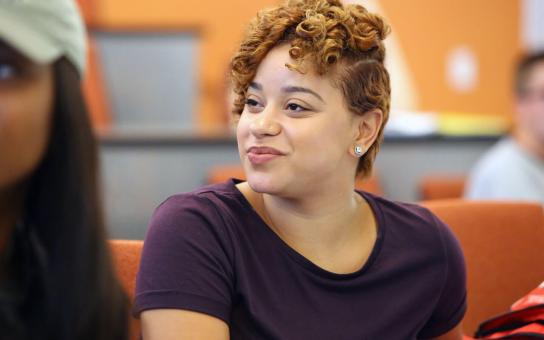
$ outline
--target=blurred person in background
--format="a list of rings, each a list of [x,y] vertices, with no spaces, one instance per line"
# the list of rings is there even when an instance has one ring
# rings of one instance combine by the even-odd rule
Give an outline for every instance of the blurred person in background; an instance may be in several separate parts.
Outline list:
[[[516,112],[514,133],[498,142],[477,164],[471,174],[466,189],[466,197],[470,199],[494,199],[535,201],[544,204],[544,50],[543,52],[527,55],[520,60],[515,75],[515,106]]]
[[[98,180],[97,148],[80,87],[85,65],[85,31],[77,8],[72,0],[0,0],[0,338],[13,340],[28,339],[81,340],[127,339],[128,301],[115,277],[110,258],[99,199]]]
[[[369,176],[380,144],[390,105],[390,79],[384,65],[385,49],[383,41],[390,31],[382,18],[359,5],[344,5],[338,0],[290,0],[284,4],[260,12],[252,22],[232,62],[233,89],[236,94],[234,112],[237,118],[237,142],[247,181],[232,180],[187,193],[172,196],[159,206],[152,217],[144,245],[136,289],[135,313],[141,316],[144,340],[206,339],[421,339],[461,340],[461,324],[466,308],[465,266],[460,246],[450,230],[429,211],[416,205],[394,202],[354,189],[356,176]]]

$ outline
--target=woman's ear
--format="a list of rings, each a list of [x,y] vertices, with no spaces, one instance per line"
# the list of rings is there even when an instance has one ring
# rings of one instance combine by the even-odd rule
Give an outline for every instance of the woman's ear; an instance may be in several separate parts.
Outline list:
[[[350,151],[354,157],[361,157],[369,149],[376,139],[383,122],[383,112],[379,109],[374,109],[369,111],[368,111],[362,115],[355,118],[356,129],[355,134],[355,138],[353,142],[353,146]]]

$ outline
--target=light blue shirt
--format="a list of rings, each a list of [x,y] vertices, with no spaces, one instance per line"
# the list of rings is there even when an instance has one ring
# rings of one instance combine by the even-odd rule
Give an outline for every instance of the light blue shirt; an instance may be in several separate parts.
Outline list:
[[[476,165],[471,174],[465,190],[465,198],[472,199],[511,200],[536,201],[544,204],[544,161],[530,154],[519,146],[519,145],[513,138],[505,138],[492,147]]]

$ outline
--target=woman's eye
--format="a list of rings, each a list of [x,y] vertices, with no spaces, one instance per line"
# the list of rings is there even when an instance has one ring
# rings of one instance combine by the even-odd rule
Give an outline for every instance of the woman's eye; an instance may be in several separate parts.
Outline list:
[[[13,66],[9,64],[4,63],[0,63],[0,81],[5,80],[9,80],[13,78],[18,74],[17,69]]]
[[[299,105],[297,104],[291,103],[287,105],[287,109],[291,111],[302,112],[300,111],[304,111],[308,110],[306,108]]]
[[[253,99],[246,99],[246,105],[251,106],[256,106],[260,104],[255,100]]]

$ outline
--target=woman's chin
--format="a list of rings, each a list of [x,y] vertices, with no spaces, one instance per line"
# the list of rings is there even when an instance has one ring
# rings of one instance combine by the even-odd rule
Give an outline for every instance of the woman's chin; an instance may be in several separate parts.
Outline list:
[[[247,173],[247,181],[252,190],[259,193],[275,194],[279,192],[281,184],[280,181],[270,174],[256,173]]]

